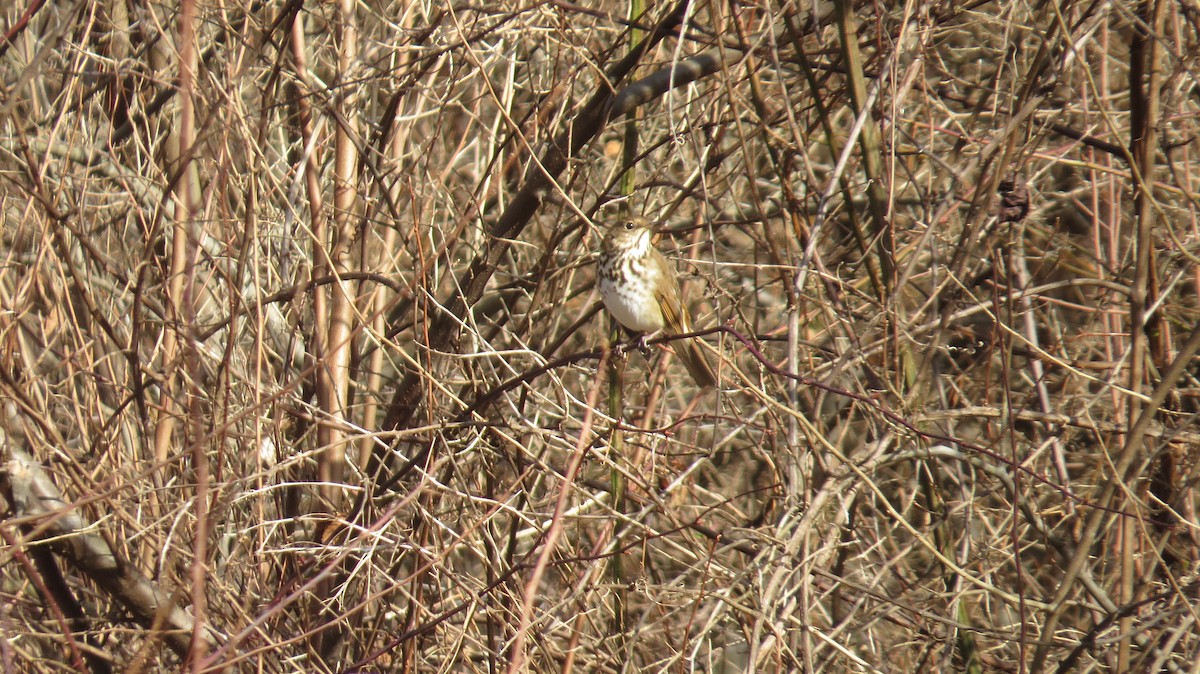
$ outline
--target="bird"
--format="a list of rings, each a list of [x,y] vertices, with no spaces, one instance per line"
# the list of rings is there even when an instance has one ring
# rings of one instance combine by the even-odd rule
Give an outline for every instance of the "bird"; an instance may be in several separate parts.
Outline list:
[[[660,331],[670,334],[684,334],[692,331],[691,323],[674,269],[663,254],[653,244],[653,223],[641,216],[630,216],[611,225],[602,241],[598,264],[598,288],[606,310],[625,328],[643,335]],[[675,351],[698,386],[707,388],[717,385],[716,376],[695,338],[673,342]]]

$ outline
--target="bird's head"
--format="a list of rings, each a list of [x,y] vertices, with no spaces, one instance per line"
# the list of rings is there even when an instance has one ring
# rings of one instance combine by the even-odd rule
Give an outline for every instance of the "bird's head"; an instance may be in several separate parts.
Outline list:
[[[605,237],[602,245],[605,253],[612,254],[626,254],[643,255],[654,245],[653,238],[653,222],[641,216],[630,216],[617,222],[610,227]]]

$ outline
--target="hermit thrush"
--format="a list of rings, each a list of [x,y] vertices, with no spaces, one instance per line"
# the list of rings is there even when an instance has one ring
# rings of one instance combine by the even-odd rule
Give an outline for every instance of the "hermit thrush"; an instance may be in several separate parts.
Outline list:
[[[669,334],[680,334],[692,331],[689,317],[673,267],[652,243],[652,225],[644,218],[635,216],[616,223],[610,228],[602,243],[598,269],[599,292],[607,309],[620,324],[632,331],[647,333],[663,330]],[[676,352],[696,383],[703,388],[714,386],[717,378],[695,339],[675,341]]]

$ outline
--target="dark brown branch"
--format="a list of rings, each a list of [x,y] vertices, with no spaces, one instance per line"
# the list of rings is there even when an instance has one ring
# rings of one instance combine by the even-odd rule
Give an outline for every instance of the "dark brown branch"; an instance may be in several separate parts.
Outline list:
[[[717,54],[709,52],[684,59],[670,67],[662,69],[626,87],[614,98],[609,117],[620,116],[661,96],[671,89],[684,86],[716,72],[720,69],[721,62]]]

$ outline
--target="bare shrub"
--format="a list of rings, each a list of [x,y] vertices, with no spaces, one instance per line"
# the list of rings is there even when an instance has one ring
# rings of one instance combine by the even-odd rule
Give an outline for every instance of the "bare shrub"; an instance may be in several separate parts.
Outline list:
[[[706,3],[620,7],[610,3],[147,3],[26,1],[0,8],[0,362],[5,460],[0,659],[13,671],[857,671],[1191,671],[1196,661],[1197,282],[1197,17],[1193,3]],[[632,212],[660,220],[721,390],[699,392],[669,350],[677,335],[652,336],[643,352],[610,327],[594,289],[595,253],[604,225]]]

